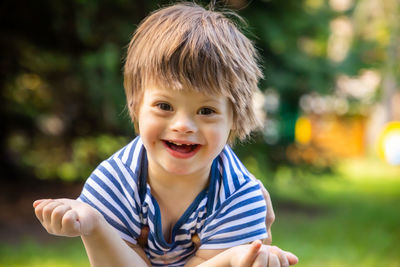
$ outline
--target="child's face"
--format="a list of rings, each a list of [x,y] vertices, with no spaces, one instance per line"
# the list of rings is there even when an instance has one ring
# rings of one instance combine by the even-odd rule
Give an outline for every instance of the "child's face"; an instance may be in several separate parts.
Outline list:
[[[194,175],[209,170],[214,159],[222,150],[227,142],[232,125],[233,115],[231,106],[227,98],[220,95],[208,96],[193,90],[184,90],[180,91],[153,86],[144,90],[141,106],[139,110],[138,119],[139,129],[142,140],[146,149],[149,162],[149,167],[156,171],[165,172],[176,175]]]

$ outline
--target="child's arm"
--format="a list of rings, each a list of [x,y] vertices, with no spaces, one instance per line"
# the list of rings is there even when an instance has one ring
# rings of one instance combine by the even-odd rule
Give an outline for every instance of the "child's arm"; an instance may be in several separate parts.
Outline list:
[[[121,239],[114,229],[106,222],[104,218],[98,211],[87,204],[75,200],[65,199],[59,199],[53,200],[49,199],[47,200],[39,200],[34,202],[35,214],[44,227],[50,234],[70,237],[81,236],[92,267],[109,266],[152,266],[143,251],[138,247],[132,245],[131,247]]]
[[[263,244],[267,245],[271,245],[272,241],[272,236],[271,227],[275,220],[275,215],[271,200],[270,195],[261,181],[254,177],[254,178],[258,183],[260,187],[267,206],[266,224],[268,235],[268,237],[267,238],[263,240]]]
[[[193,256],[185,266],[186,267],[192,266],[205,267],[249,267],[253,266],[268,267],[286,267],[290,265],[295,265],[298,261],[297,257],[293,254],[282,250],[277,247],[264,245],[259,241],[255,241],[250,244],[238,246],[225,250],[199,250],[194,257]]]

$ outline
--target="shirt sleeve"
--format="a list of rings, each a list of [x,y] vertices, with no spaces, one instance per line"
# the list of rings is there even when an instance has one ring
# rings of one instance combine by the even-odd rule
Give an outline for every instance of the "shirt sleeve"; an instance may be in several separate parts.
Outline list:
[[[265,223],[267,210],[265,201],[258,183],[252,180],[248,180],[243,186],[222,203],[220,207],[208,218],[201,236],[201,244],[200,249],[221,249],[228,248],[248,243],[256,240],[263,239],[268,237],[267,229]]]
[[[139,204],[140,200],[138,192],[138,178],[130,169],[117,158],[110,158],[99,165],[88,178],[80,195],[78,200],[86,203],[97,209],[105,218],[110,225],[117,230],[121,238],[133,244],[137,244],[137,238],[139,237],[141,229]]]

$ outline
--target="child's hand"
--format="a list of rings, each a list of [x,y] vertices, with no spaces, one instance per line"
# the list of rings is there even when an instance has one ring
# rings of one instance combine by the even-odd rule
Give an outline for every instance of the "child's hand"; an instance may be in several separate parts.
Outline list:
[[[37,217],[49,234],[72,237],[84,235],[89,235],[96,229],[103,217],[97,210],[87,204],[75,200],[67,199],[45,199],[43,200],[38,200],[33,203],[33,207],[35,208],[35,213]]]
[[[286,267],[297,264],[298,258],[293,254],[289,252],[284,251],[279,248],[275,246],[262,245],[261,241],[253,241],[250,245],[240,246],[236,248],[238,249],[232,258],[231,263],[231,267]]]

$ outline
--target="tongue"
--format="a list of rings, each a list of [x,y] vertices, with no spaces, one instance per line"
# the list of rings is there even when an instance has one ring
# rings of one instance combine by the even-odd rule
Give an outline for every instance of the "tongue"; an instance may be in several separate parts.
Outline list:
[[[183,153],[188,153],[192,151],[193,150],[193,146],[191,145],[179,145],[179,146],[172,143],[169,143],[170,148],[178,152]]]

